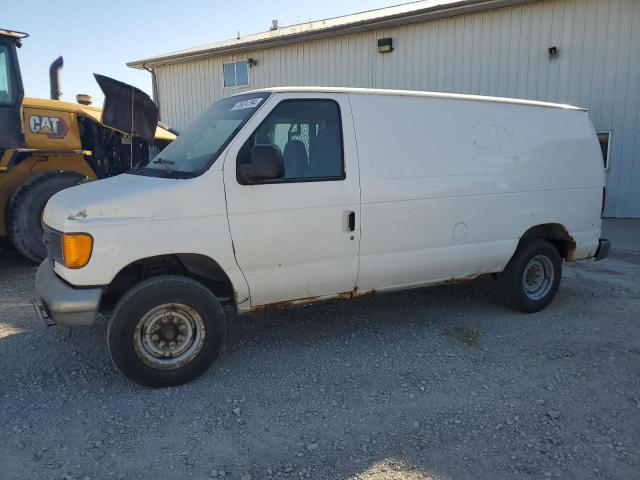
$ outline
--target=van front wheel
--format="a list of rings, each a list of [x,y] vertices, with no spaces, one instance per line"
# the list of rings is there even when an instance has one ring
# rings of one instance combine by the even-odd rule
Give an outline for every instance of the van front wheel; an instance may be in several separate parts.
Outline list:
[[[186,383],[203,374],[217,358],[223,345],[226,329],[225,317],[222,307],[214,295],[201,283],[186,277],[167,275],[147,279],[134,286],[118,302],[109,321],[107,332],[108,349],[114,364],[127,378],[143,386],[162,387]]]
[[[547,241],[539,239],[529,239],[521,242],[506,268],[498,277],[498,284],[502,291],[506,304],[518,310],[528,313],[538,312],[546,307],[552,301],[558,290],[562,273],[562,260],[555,246]]]

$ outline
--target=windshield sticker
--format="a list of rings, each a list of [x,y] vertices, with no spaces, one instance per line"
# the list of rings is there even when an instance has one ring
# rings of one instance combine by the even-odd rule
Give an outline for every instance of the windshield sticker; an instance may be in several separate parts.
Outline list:
[[[231,109],[231,111],[239,110],[244,109],[250,108],[254,108],[259,105],[259,104],[262,100],[262,98],[253,98],[255,99],[250,99],[237,102]]]

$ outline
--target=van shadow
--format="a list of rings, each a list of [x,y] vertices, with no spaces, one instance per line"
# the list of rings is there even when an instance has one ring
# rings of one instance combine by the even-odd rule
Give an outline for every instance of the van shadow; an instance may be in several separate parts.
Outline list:
[[[368,343],[366,349],[380,348],[381,343],[399,341],[406,337],[424,336],[441,337],[450,342],[475,346],[475,341],[466,339],[463,332],[491,329],[493,322],[487,323],[487,317],[496,320],[495,327],[499,328],[500,320],[514,315],[512,311],[502,306],[498,298],[494,282],[488,277],[482,277],[468,282],[428,287],[407,291],[367,295],[347,300],[333,300],[239,315],[233,309],[226,309],[227,335],[222,354],[211,370],[201,381],[216,381],[216,370],[220,368],[231,371],[245,368],[247,355],[275,357],[281,354],[298,354],[304,356],[306,351],[320,353],[327,347],[342,348],[356,341]],[[94,327],[74,329],[68,339],[56,327],[48,330],[57,339],[68,341],[77,353],[88,353],[88,362],[108,360],[105,342],[107,318],[102,316]],[[93,366],[98,370],[101,364],[97,363]]]
[[[488,276],[456,284],[434,286],[405,291],[372,294],[345,300],[333,300],[239,315],[229,311],[227,347],[231,352],[238,346],[243,347],[246,342],[270,344],[274,341],[292,346],[344,336],[351,336],[366,332],[391,333],[399,328],[439,328],[470,313],[485,313],[489,310],[506,314],[510,312],[499,303],[494,283]]]

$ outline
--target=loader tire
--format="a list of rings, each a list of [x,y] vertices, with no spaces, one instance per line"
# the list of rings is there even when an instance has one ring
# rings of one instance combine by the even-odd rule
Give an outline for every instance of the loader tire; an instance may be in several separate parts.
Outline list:
[[[7,208],[7,228],[9,239],[18,252],[30,260],[40,263],[46,256],[46,251],[43,241],[42,215],[45,205],[52,196],[60,191],[84,182],[87,178],[79,173],[59,171],[57,172],[42,172],[31,177],[20,185],[11,196]]]

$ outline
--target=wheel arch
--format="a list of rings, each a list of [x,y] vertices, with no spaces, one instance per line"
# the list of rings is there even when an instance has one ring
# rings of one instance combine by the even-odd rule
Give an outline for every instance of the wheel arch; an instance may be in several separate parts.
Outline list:
[[[178,253],[146,257],[133,261],[121,269],[106,288],[101,303],[100,310],[104,312],[110,311],[120,298],[132,287],[141,281],[151,277],[169,274],[182,275],[198,281],[210,290],[222,304],[230,304],[235,305],[237,291],[228,275],[218,262],[206,255],[194,253]]]
[[[520,238],[520,243],[528,239],[539,239],[546,240],[553,244],[556,248],[561,257],[568,261],[572,259],[575,253],[576,247],[576,242],[565,226],[559,223],[546,223],[536,225],[529,228]]]

